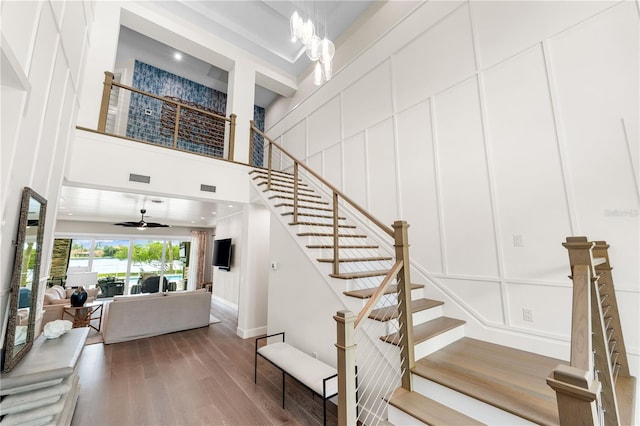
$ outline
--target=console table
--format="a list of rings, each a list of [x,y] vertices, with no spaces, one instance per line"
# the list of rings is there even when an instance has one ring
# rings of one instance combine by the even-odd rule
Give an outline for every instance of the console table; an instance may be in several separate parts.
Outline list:
[[[74,413],[79,391],[77,364],[87,339],[89,328],[76,328],[55,339],[47,339],[42,336],[37,337],[30,351],[13,370],[0,376],[2,384],[0,388],[0,412],[3,416],[1,425],[38,424],[70,425]]]

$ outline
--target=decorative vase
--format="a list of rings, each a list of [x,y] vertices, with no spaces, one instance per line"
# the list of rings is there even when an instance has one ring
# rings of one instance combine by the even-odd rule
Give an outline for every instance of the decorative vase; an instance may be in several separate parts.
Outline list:
[[[87,299],[87,293],[82,286],[80,286],[71,294],[70,298],[71,306],[76,307],[82,307],[85,303]]]

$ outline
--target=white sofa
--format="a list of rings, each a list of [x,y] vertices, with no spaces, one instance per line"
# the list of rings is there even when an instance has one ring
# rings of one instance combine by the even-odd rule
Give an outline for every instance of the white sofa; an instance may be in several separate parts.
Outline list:
[[[210,315],[211,294],[204,289],[199,290],[120,296],[115,296],[112,302],[108,303],[105,315],[103,331],[104,344],[109,344],[144,338],[189,329],[208,326]]]

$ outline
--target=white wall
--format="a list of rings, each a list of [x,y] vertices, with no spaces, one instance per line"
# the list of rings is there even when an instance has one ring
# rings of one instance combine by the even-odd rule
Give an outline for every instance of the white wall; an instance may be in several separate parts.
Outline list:
[[[89,32],[94,18],[93,1],[60,2],[56,1],[25,2],[19,1],[3,1],[0,5],[2,42],[1,119],[2,123],[0,161],[0,208],[2,215],[0,238],[0,309],[2,316],[2,345],[4,341],[10,282],[15,250],[12,243],[16,237],[21,195],[24,187],[31,187],[48,201],[43,248],[43,262],[40,272],[40,285],[42,290],[48,276],[56,214],[71,131],[77,115],[79,86],[82,75]],[[39,307],[43,299],[42,292]]]
[[[239,294],[241,275],[241,266],[244,260],[242,257],[241,245],[243,234],[242,224],[243,226],[242,214],[241,212],[222,218],[218,218],[215,230],[215,239],[221,239],[232,238],[232,261],[230,271],[221,270],[215,266],[213,269],[213,296],[224,303],[237,309],[238,308]],[[211,258],[206,261],[211,264]]]
[[[249,199],[249,168],[245,165],[200,156],[143,143],[138,143],[106,136],[96,133],[76,129],[73,150],[70,154],[69,167],[66,177],[69,183],[79,186],[94,187],[138,193],[163,195],[170,197],[197,199],[208,201],[228,201],[234,203],[247,203]],[[150,184],[129,181],[129,173],[150,176]],[[216,186],[216,193],[200,191],[201,184]],[[94,173],[97,164],[108,167],[108,173]]]
[[[317,353],[319,359],[332,365],[336,365],[335,333],[336,327],[333,317],[336,312],[345,308],[335,291],[328,285],[316,266],[305,254],[292,236],[289,227],[272,214],[270,226],[270,245],[269,249],[270,261],[277,263],[277,269],[269,270],[268,315],[268,334],[285,332],[287,342],[309,354]]]
[[[640,336],[638,332],[640,296],[638,203],[639,195],[638,3],[634,2],[555,2],[519,1],[429,2],[421,5],[379,39],[339,71],[331,81],[279,118],[271,110],[269,133],[387,224],[397,219],[408,220],[415,281],[427,283],[432,295],[444,295],[451,301],[446,308],[466,315],[473,336],[505,342],[556,357],[568,358],[571,303],[568,256],[561,244],[571,234],[611,243],[611,255],[624,335],[633,375],[639,375]],[[533,322],[523,321],[523,308],[533,310]],[[374,18],[381,22],[386,6]]]

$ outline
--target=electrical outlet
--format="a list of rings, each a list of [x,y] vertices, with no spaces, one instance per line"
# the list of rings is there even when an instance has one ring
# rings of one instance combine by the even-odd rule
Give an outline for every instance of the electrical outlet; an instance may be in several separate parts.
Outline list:
[[[522,313],[523,311],[523,320],[527,322],[533,322],[533,313],[531,309],[527,308],[523,308]]]
[[[513,235],[513,243],[514,247],[523,247],[523,236],[518,234],[519,235]]]

